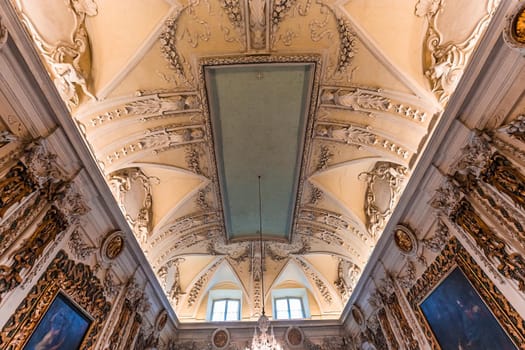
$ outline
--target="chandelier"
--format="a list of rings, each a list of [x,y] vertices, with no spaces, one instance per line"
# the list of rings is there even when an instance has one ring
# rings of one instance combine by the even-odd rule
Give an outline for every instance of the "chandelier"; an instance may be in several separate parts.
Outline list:
[[[257,322],[257,326],[254,330],[254,335],[252,341],[251,347],[244,349],[247,350],[282,350],[281,346],[274,337],[273,327],[270,327],[270,322],[268,318],[265,314],[264,282],[263,259],[262,223],[262,213],[261,186],[261,176],[258,176],[259,196],[259,232],[260,254],[261,284],[262,313]],[[257,328],[259,328],[259,333],[257,332]],[[270,328],[270,333],[267,332]]]

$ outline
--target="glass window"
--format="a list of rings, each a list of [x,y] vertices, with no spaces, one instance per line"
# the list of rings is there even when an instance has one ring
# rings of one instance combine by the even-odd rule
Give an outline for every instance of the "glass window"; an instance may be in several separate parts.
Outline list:
[[[274,299],[275,301],[276,319],[297,319],[304,318],[304,312],[302,300],[300,297],[286,297],[282,298],[278,298]]]
[[[211,321],[233,321],[240,320],[240,299],[217,299],[213,300]]]

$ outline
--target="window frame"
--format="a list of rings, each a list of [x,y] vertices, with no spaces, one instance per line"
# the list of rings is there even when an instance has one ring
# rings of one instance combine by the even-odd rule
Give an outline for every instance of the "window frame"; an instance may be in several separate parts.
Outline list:
[[[301,299],[302,303],[303,319],[310,319],[311,317],[309,301],[308,292],[306,288],[302,287],[293,287],[291,288],[279,288],[273,289],[271,293],[272,299],[271,298],[272,310],[272,314],[276,318],[277,313],[276,308],[275,299],[289,297],[293,297]]]
[[[303,297],[299,296],[283,296],[281,297],[274,297],[273,300],[275,315],[275,319],[286,320],[292,320],[305,319],[306,317],[306,312],[303,301]],[[297,318],[292,318],[291,315],[290,300],[294,299],[292,300],[298,300],[301,306],[301,317]],[[280,300],[286,300],[287,304],[287,308],[288,318],[278,318],[277,301],[279,301]]]
[[[241,311],[241,300],[236,298],[214,298],[213,300],[212,298],[212,303],[210,315],[210,321],[215,322],[223,322],[228,321],[232,322],[236,321],[240,321]],[[220,320],[214,320],[214,316],[215,302],[225,301],[226,303],[225,304],[224,319]],[[238,307],[237,308],[237,318],[234,320],[228,320],[226,319],[228,314],[228,304],[233,301],[237,302]]]

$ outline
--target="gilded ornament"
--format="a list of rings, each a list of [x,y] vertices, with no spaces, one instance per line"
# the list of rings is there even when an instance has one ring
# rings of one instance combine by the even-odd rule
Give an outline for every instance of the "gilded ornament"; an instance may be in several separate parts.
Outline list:
[[[297,327],[293,326],[289,327],[288,327],[285,333],[285,340],[288,346],[292,348],[302,348],[304,341],[304,335],[301,329]]]
[[[506,26],[503,33],[503,37],[506,43],[512,48],[520,51],[522,55],[525,54],[525,6],[523,3],[519,3],[515,8],[512,14],[507,17],[507,21]]]
[[[387,316],[386,312],[384,308],[381,308],[377,313],[377,317],[379,322],[387,341],[389,346],[388,349],[397,350],[399,350],[399,344],[395,336],[390,323]]]
[[[394,241],[398,249],[405,255],[412,256],[416,253],[417,249],[417,240],[414,234],[410,228],[405,225],[397,225],[394,231],[393,238],[394,236]]]
[[[493,186],[499,191],[510,197],[515,203],[518,206],[525,209],[525,177],[519,170],[514,167],[510,161],[503,156],[497,153],[495,153],[492,157],[488,166],[485,172],[482,176],[482,179]]]
[[[23,279],[22,272],[31,270],[34,266],[36,262],[43,254],[48,245],[55,240],[58,234],[67,228],[66,220],[57,208],[52,206],[46,213],[41,221],[37,226],[31,236],[24,241],[21,246],[14,251],[8,261],[11,265],[0,265],[0,302],[2,301],[1,296],[21,284]]]
[[[81,345],[80,350],[93,349],[101,332],[111,308],[111,304],[106,301],[100,280],[94,275],[89,266],[70,260],[67,254],[61,249],[46,270],[21,303],[13,314],[5,324],[0,334],[0,348],[17,350],[22,349],[39,323],[40,319],[59,292],[62,291],[89,314],[93,320]]]
[[[213,348],[219,350],[226,349],[228,346],[230,342],[230,335],[227,329],[225,328],[218,328],[213,332],[212,337],[212,342]]]
[[[155,328],[157,332],[161,332],[164,328],[166,325],[168,319],[168,315],[166,310],[162,310],[158,315],[155,321]]]
[[[436,350],[441,349],[419,305],[454,268],[459,267],[512,340],[519,345],[525,344],[525,322],[501,292],[455,237],[452,237],[441,253],[416,282],[412,288],[407,294],[407,298],[413,310],[419,324],[432,349]]]
[[[36,190],[36,186],[28,171],[27,167],[21,162],[19,162],[8,171],[8,172],[0,181],[0,217],[4,217],[6,213],[11,207]]]
[[[113,260],[119,256],[122,252],[124,248],[125,244],[124,237],[122,231],[116,231],[111,233],[105,238],[104,242],[101,247],[101,252],[103,257],[107,260]]]
[[[361,310],[358,306],[354,304],[351,308],[351,313],[354,320],[358,326],[362,329],[366,328],[366,324],[364,316]]]
[[[515,17],[513,29],[514,33],[513,33],[517,41],[525,44],[525,8],[522,8],[521,10]]]

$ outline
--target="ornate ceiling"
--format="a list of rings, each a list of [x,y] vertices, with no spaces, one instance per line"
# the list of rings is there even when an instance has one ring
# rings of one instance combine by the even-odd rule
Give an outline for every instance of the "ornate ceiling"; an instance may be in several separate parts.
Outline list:
[[[225,210],[219,182],[219,160],[214,145],[227,139],[217,140],[212,129],[205,68],[227,65],[312,63],[315,68],[307,112],[306,131],[296,183],[294,217],[289,240],[268,236],[264,244],[266,255],[264,262],[265,298],[270,298],[272,290],[298,287],[307,289],[312,319],[339,317],[413,170],[465,68],[496,7],[498,1],[392,0],[315,0],[197,0],[186,2],[171,0],[52,0],[46,1],[12,0],[50,75],[90,149],[181,321],[204,321],[210,289],[239,289],[243,296],[243,319],[254,319],[261,310],[259,244],[251,238],[228,240],[225,229]],[[238,101],[245,108],[265,108],[259,102],[260,95]],[[278,132],[282,125],[276,120],[273,131]],[[264,78],[253,73],[253,80]]]

